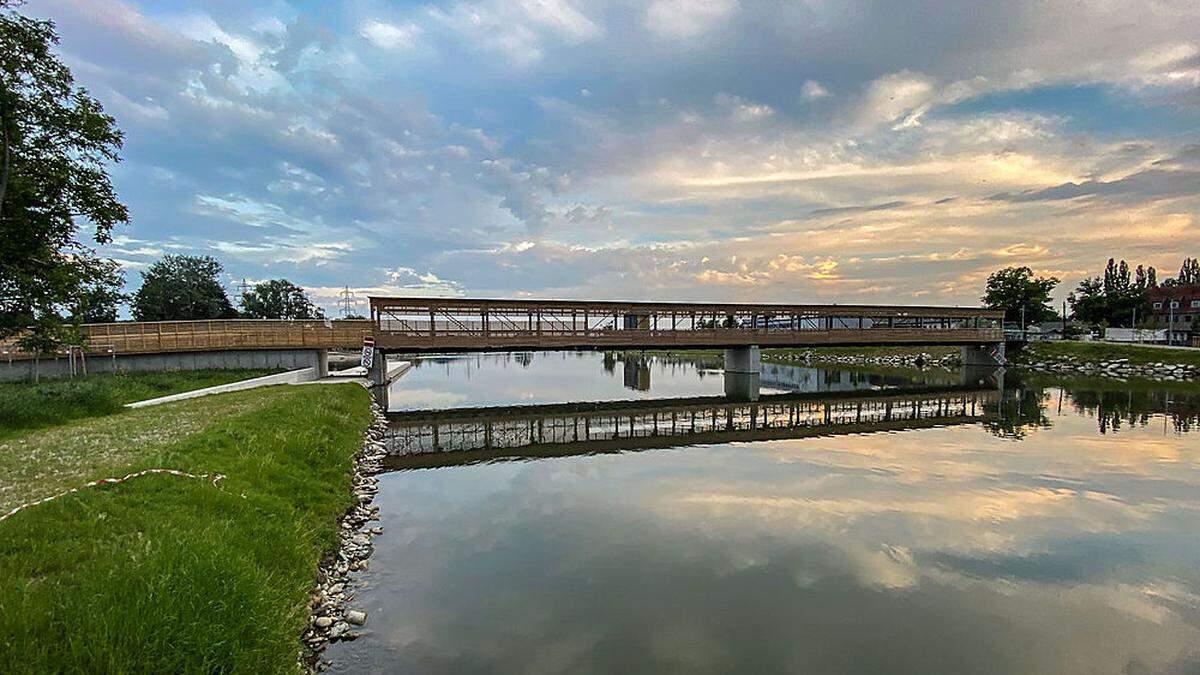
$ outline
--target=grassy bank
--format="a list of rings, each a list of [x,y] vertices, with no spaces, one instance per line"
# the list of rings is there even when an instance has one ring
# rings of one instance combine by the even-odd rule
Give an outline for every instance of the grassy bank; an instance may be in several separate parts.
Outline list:
[[[1164,348],[1096,342],[1080,342],[1061,341],[1030,343],[1024,349],[1021,358],[1031,360],[1069,357],[1081,362],[1096,363],[1118,359],[1126,359],[1131,363],[1140,365],[1154,363],[1180,364],[1200,367],[1200,349]]]
[[[351,504],[350,475],[352,460],[370,418],[368,392],[355,384],[299,387],[283,386],[196,399],[65,424],[0,441],[0,510],[90,480],[151,467],[167,467],[194,473],[218,472],[228,476],[216,487],[208,481],[157,475],[84,491],[25,510],[0,523],[0,669],[4,672],[284,672],[296,670],[300,635],[307,618],[306,604],[320,557],[337,546],[337,517]]]
[[[37,383],[27,382],[0,383],[0,439],[29,430],[54,426],[72,420],[111,414],[122,410],[127,403],[228,383],[272,373],[278,370],[244,369],[198,371],[100,374],[71,379],[45,380]]]

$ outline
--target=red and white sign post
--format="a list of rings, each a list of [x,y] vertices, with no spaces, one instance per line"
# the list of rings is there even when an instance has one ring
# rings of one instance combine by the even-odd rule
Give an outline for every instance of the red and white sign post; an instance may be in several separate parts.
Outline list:
[[[363,343],[361,359],[361,365],[369,371],[373,362],[375,347],[375,339],[371,336],[365,336],[363,339]]]

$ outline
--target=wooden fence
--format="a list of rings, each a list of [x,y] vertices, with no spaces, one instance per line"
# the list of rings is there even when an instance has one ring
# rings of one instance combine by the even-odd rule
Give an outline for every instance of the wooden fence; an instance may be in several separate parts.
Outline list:
[[[234,319],[230,320],[212,320],[87,324],[82,327],[84,338],[82,349],[88,355],[146,354],[199,351],[324,348],[356,348],[362,346],[363,338],[373,334],[372,322],[365,320],[268,320]],[[32,358],[33,354],[17,349],[15,340],[0,342],[0,359],[15,360]]]

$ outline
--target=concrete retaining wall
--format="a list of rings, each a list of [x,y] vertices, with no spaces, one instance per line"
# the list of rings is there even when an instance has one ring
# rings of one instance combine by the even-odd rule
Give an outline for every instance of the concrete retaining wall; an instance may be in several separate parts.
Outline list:
[[[325,350],[308,349],[304,350],[242,350],[135,355],[100,356],[87,358],[87,373],[177,371],[250,368],[278,368],[290,370],[314,368],[324,376],[326,365]],[[32,380],[35,364],[31,359],[22,361],[0,362],[0,381]],[[66,357],[41,359],[39,370],[40,378],[61,378],[70,376],[70,363]]]

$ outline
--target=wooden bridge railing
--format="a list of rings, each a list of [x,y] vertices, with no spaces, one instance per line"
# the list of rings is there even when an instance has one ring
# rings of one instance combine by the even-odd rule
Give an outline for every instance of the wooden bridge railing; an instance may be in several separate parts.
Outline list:
[[[377,343],[381,348],[396,350],[455,350],[524,348],[651,347],[710,347],[747,345],[774,346],[840,344],[976,344],[1003,341],[1003,311],[977,308],[855,305],[797,305],[491,300],[371,297],[370,302]]]
[[[372,324],[365,320],[270,320],[235,319],[231,320],[210,320],[87,324],[82,327],[84,337],[83,352],[90,355],[138,354],[241,349],[354,348],[362,346],[363,337],[372,334]],[[18,350],[13,339],[0,344],[0,360],[32,359],[32,354]]]

